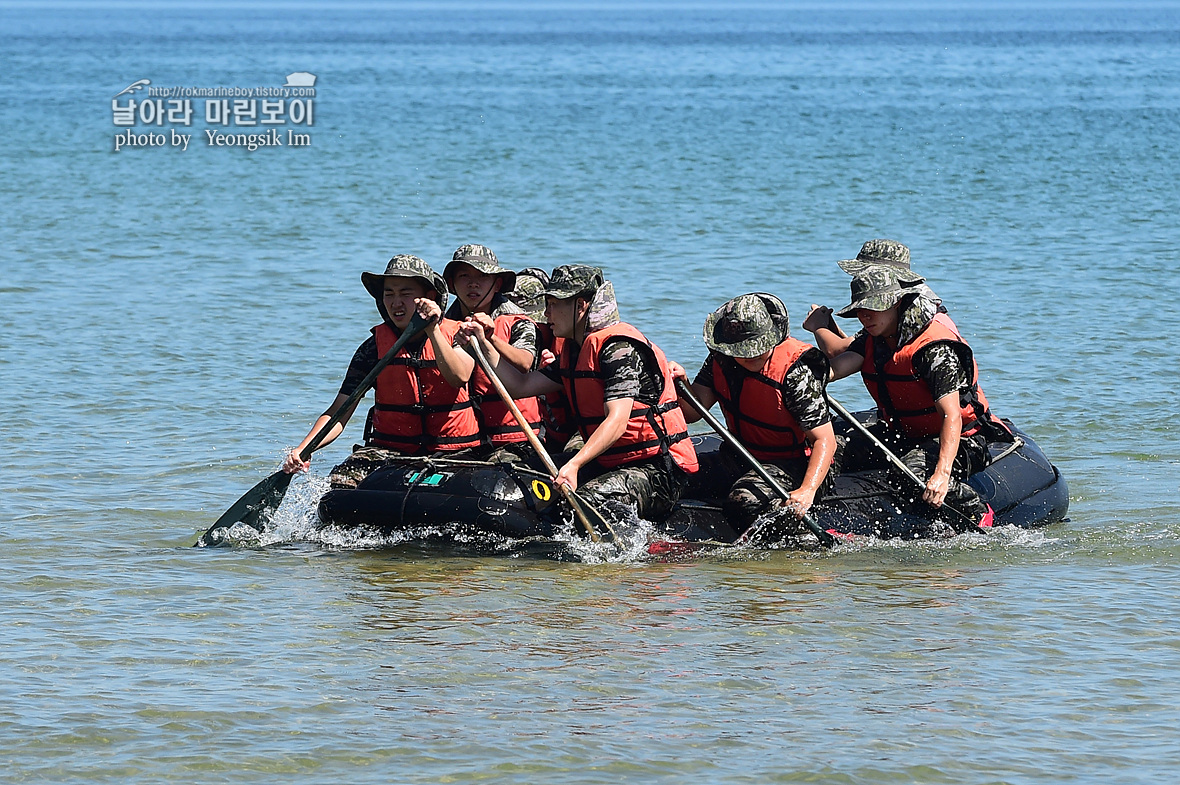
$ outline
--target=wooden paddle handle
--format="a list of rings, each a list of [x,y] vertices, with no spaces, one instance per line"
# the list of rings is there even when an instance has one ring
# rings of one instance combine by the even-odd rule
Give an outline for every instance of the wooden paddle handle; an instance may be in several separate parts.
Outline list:
[[[891,463],[913,482],[918,489],[924,492],[926,488],[926,483],[873,433],[843,406],[825,392],[825,397],[830,407],[863,436],[881,451],[887,459]],[[947,508],[969,524],[975,531],[987,534],[987,530],[981,527],[978,521],[974,520],[953,506],[944,501],[943,506]]]
[[[789,493],[765,468],[704,406],[692,392],[690,386],[679,378],[676,383],[679,392],[724,441],[732,448],[737,451],[750,467],[785,501],[789,499]],[[802,521],[823,545],[830,547],[835,544],[835,539],[830,533],[823,529],[809,512],[803,512],[799,516]],[[749,530],[738,541],[744,541]]]
[[[508,407],[534,450],[542,460],[551,477],[555,479],[558,473],[558,469],[541,442],[499,377],[495,372],[483,351],[476,336],[471,336],[469,343],[480,366],[498,392],[502,400]],[[572,497],[572,491],[567,485],[554,483],[575,512],[575,516],[593,542],[601,542],[601,537],[590,522],[581,511],[578,505]]]

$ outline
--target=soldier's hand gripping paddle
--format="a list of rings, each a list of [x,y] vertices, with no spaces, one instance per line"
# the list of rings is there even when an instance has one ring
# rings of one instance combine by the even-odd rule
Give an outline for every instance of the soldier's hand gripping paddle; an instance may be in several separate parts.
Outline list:
[[[926,482],[922,480],[883,442],[844,407],[825,392],[825,396],[831,408],[839,414],[844,420],[881,451],[888,461],[913,482],[919,492],[924,492],[926,488]],[[986,534],[989,530],[980,526],[979,522],[952,506],[944,502],[942,506],[954,513],[967,524],[963,530],[955,527],[959,532],[971,530]]]
[[[688,385],[681,379],[677,379],[677,389],[684,398],[729,446],[733,448],[762,479],[769,484],[773,491],[785,501],[789,500],[789,493],[743,445],[711,414],[695,396]],[[803,522],[825,548],[835,545],[835,538],[821,527],[810,513],[803,513],[800,517]],[[737,543],[747,542],[757,533],[755,525],[741,535]]]
[[[207,530],[202,534],[195,545],[201,547],[218,544],[220,538],[212,535],[239,522],[261,532],[282,502],[293,475],[280,470],[260,482],[244,494]],[[392,347],[379,361],[332,417],[300,453],[300,458],[306,462],[332,430],[375,383],[377,377],[394,358],[406,343],[422,332],[429,323],[416,312],[404,331]]]
[[[555,478],[558,473],[557,468],[546,450],[485,356],[477,338],[473,336],[470,341],[474,356],[482,369],[494,386],[502,400],[508,407],[531,445],[543,462],[551,477]],[[610,523],[592,506],[566,485],[554,483],[571,506],[575,516],[591,541],[600,543],[601,539],[600,531],[606,532],[611,543],[617,543],[618,539]]]

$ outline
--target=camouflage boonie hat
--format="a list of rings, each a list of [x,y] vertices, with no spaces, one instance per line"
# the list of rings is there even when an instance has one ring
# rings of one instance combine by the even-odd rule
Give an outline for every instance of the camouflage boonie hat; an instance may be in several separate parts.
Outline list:
[[[511,292],[505,293],[505,298],[527,312],[530,316],[537,318],[538,314],[543,315],[544,309],[543,295],[545,287],[549,280],[549,274],[540,268],[529,267],[522,270],[517,273],[515,285]]]
[[[837,316],[848,318],[855,317],[857,310],[885,311],[891,308],[908,295],[919,294],[914,285],[925,282],[921,277],[903,277],[905,272],[891,266],[877,264],[867,267],[855,275],[850,285],[851,293],[851,303],[836,313]]]
[[[753,293],[739,296],[728,301],[706,318],[703,331],[703,338],[709,349],[730,357],[741,358],[755,357],[771,350],[789,336],[789,321],[786,307],[778,297],[763,293]]]
[[[901,271],[907,271],[911,270],[910,253],[908,247],[899,242],[887,239],[875,239],[864,243],[856,258],[851,260],[842,260],[837,263],[843,270],[851,275],[856,275],[871,265],[885,265]],[[904,280],[909,280],[907,276]]]
[[[482,245],[468,244],[459,247],[454,253],[451,262],[444,268],[443,277],[449,285],[453,285],[453,281],[458,264],[466,264],[474,268],[480,273],[499,276],[503,282],[501,293],[509,292],[514,288],[517,277],[516,273],[500,266],[497,257],[491,249]]]
[[[588,265],[564,265],[555,268],[543,292],[544,296],[551,296],[557,299],[567,299],[580,295],[586,295],[588,300],[604,282],[603,272],[600,268]]]
[[[436,300],[445,311],[448,290],[445,280],[440,276],[422,259],[414,255],[398,254],[390,260],[383,275],[363,271],[361,277],[362,283],[382,308],[385,280],[390,277],[405,277],[419,280],[429,289],[435,290],[437,294]]]

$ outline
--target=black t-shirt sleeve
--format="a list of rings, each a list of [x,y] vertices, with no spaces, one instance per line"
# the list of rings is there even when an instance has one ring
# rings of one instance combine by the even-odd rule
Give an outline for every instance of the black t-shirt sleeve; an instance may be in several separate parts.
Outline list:
[[[714,365],[712,355],[705,358],[705,360],[692,383],[715,391],[714,372]]]
[[[854,337],[852,342],[847,351],[853,352],[863,357],[867,355],[867,343],[870,337],[864,330],[860,330]]]
[[[347,396],[351,395],[357,389],[361,382],[377,364],[379,360],[375,336],[371,336],[360,345],[354,354],[338,393]]]

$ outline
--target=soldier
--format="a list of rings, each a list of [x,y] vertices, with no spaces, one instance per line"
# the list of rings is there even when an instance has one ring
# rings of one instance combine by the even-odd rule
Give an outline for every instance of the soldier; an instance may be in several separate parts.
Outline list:
[[[441,317],[447,296],[446,282],[420,258],[400,254],[390,260],[384,274],[362,273],[362,283],[374,298],[382,320],[356,351],[333,404],[319,417],[303,441],[286,455],[282,469],[289,473],[309,470],[310,462],[301,461],[299,453],[338,410],[408,326],[415,312],[431,321],[421,334],[408,342],[390,364],[378,375],[375,387],[375,404],[366,423],[364,440],[345,461],[333,469],[329,477],[332,488],[353,488],[368,474],[396,455],[445,452],[453,456],[481,444],[478,423],[466,388],[474,366],[473,358],[451,346],[461,324]],[[327,445],[340,435],[353,412],[349,411],[321,444]]]
[[[547,320],[554,332],[556,360],[545,368],[523,374],[498,357],[493,358],[511,394],[527,396],[563,391],[569,400],[572,418],[585,442],[560,469],[556,481],[578,491],[586,500],[622,516],[626,506],[634,508],[639,516],[652,521],[665,517],[679,499],[690,473],[697,471],[697,460],[676,396],[668,364],[663,353],[632,326],[620,320],[611,283],[604,281],[601,269],[581,264],[556,267],[545,290]],[[475,323],[464,328],[476,335],[483,327]]]
[[[710,352],[691,386],[694,394],[706,408],[719,401],[729,430],[789,493],[789,500],[781,500],[767,483],[728,448],[723,448],[710,478],[726,496],[723,509],[740,532],[748,528],[758,518],[785,505],[798,518],[808,511],[819,493],[830,485],[829,471],[837,443],[824,395],[829,369],[828,361],[817,348],[789,336],[788,312],[780,299],[768,294],[744,294],[727,302],[705,319],[704,340]],[[688,423],[701,417],[685,400],[680,403]],[[673,374],[687,381],[685,370],[673,362]]]
[[[896,268],[900,277],[912,282],[919,293],[934,303],[945,313],[942,302],[917,274],[912,274],[909,248],[898,242],[886,239],[878,239],[865,242],[855,259],[838,261],[838,265],[847,273],[854,276],[871,265],[884,265]],[[853,337],[846,336],[834,320],[831,309],[813,304],[803,324],[804,328],[813,333],[819,346],[830,359],[847,350],[852,343]]]
[[[871,265],[858,272],[851,284],[851,303],[836,314],[843,318],[857,317],[865,329],[854,338],[849,349],[832,360],[832,380],[860,371],[866,387],[878,405],[880,435],[926,485],[921,499],[936,509],[945,502],[968,518],[971,524],[990,525],[992,510],[964,480],[988,464],[988,438],[1012,438],[1006,428],[990,412],[986,398],[978,382],[978,368],[971,350],[948,315],[917,288],[921,281],[891,265]],[[893,482],[903,497],[909,489],[905,478],[893,473]],[[970,529],[956,518],[951,526]]]
[[[554,336],[550,327],[545,321],[545,303],[544,290],[549,281],[549,274],[540,268],[530,267],[518,271],[515,288],[504,296],[521,308],[537,323],[539,356],[536,367],[543,367],[554,361]],[[544,444],[551,453],[558,454],[570,447],[570,440],[577,432],[569,412],[569,404],[563,392],[558,391],[541,396],[545,428]]]
[[[504,359],[523,373],[535,367],[538,351],[538,327],[522,309],[507,299],[505,294],[512,292],[517,282],[517,274],[500,266],[494,252],[486,246],[471,244],[458,247],[442,275],[457,299],[445,315],[454,321],[478,321],[484,329],[483,335]],[[530,452],[525,435],[512,413],[481,368],[475,366],[469,387],[471,398],[476,405],[481,429],[494,451],[489,458],[508,460],[526,459]],[[531,428],[540,436],[542,430],[542,405],[535,396],[514,401]]]

